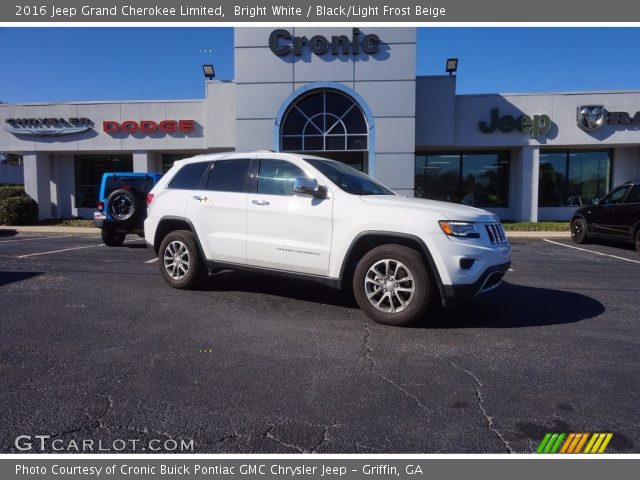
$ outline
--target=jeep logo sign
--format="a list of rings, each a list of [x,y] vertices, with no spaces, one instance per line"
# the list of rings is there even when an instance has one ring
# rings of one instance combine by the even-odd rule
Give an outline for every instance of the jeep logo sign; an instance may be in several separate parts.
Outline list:
[[[477,124],[482,133],[491,133],[497,130],[506,133],[515,130],[522,133],[529,133],[532,138],[538,138],[540,134],[547,133],[551,126],[551,121],[549,116],[544,114],[531,117],[528,115],[523,115],[516,117],[509,115],[500,116],[499,109],[491,109],[491,118],[489,122],[481,121]]]
[[[272,32],[269,37],[269,48],[275,55],[282,56],[293,52],[294,55],[301,55],[304,47],[308,47],[313,54],[322,55],[329,52],[333,55],[345,54],[357,54],[361,52],[368,54],[373,54],[379,51],[381,41],[377,34],[370,34],[364,35],[360,40],[360,32],[358,28],[353,28],[351,38],[345,35],[338,35],[332,36],[330,40],[321,35],[312,36],[310,39],[305,36],[295,37],[287,30],[283,29],[277,29]]]

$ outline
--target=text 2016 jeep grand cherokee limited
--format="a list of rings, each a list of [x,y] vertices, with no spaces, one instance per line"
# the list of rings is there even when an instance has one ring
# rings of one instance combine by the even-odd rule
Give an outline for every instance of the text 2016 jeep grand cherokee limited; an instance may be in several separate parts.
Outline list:
[[[184,289],[197,287],[209,272],[225,269],[242,269],[315,279],[335,287],[352,289],[358,305],[369,317],[378,322],[399,325],[408,324],[422,317],[436,298],[447,306],[496,287],[510,266],[510,246],[498,218],[490,212],[466,206],[400,196],[370,177],[340,162],[311,156],[260,151],[259,152],[204,155],[177,162],[148,195],[148,214],[144,223],[146,240],[157,252],[162,276],[172,287]]]

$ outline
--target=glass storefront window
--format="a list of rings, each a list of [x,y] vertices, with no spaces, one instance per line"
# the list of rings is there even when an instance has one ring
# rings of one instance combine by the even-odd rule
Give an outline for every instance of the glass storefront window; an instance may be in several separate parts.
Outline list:
[[[540,155],[539,186],[539,207],[577,206],[593,204],[609,190],[611,182],[611,152],[607,150],[584,151],[570,150],[557,151],[541,150]]]
[[[180,160],[193,157],[196,153],[184,153],[180,154],[162,154],[162,172],[163,174],[167,173],[172,166],[173,166],[174,162]]]
[[[75,176],[75,204],[76,208],[96,208],[101,180],[104,172],[133,172],[133,164],[132,155],[120,155],[81,155],[75,156],[74,162]]]
[[[291,105],[283,118],[281,129],[281,147],[282,151],[307,152],[319,152],[366,151],[368,147],[368,128],[366,119],[362,111],[355,101],[338,91],[330,90],[315,90],[304,96]]]
[[[418,197],[451,202],[480,207],[508,207],[509,177],[509,169],[510,165],[508,152],[448,152],[446,153],[430,153],[416,156],[415,171],[415,196]]]

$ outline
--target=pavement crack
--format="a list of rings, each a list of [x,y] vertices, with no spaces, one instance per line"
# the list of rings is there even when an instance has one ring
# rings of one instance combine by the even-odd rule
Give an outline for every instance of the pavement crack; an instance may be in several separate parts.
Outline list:
[[[107,425],[103,421],[104,417],[107,416],[113,407],[114,403],[112,395],[101,394],[102,397],[106,398],[107,402],[107,406],[95,419],[98,423],[98,427],[101,429],[108,429]]]
[[[316,453],[319,448],[329,442],[329,429],[338,427],[340,425],[336,423],[328,425],[323,425],[307,423],[297,425],[305,425],[322,428],[323,429],[321,438],[315,444],[309,448],[304,448],[294,443],[290,443],[275,435],[274,431],[276,427],[289,424],[270,424],[263,430],[258,433],[250,434],[240,434],[237,430],[221,437],[216,442],[205,442],[205,444],[217,444],[224,443],[231,440],[243,440],[248,441],[252,439],[268,439],[290,449],[294,450],[299,453]]]
[[[371,334],[368,323],[365,320],[364,325],[365,330],[364,341],[364,358],[368,361],[369,367],[368,369],[370,373],[385,381],[389,385],[398,390],[403,394],[414,401],[415,404],[429,416],[432,414],[429,408],[421,402],[419,398],[407,390],[402,386],[384,375],[378,372],[376,368],[376,363],[373,355],[374,350],[370,342]]]
[[[288,443],[282,440],[275,436],[272,432],[276,426],[271,424],[265,433],[264,432],[264,437],[272,440],[286,447],[296,450],[300,453],[310,453],[297,445]]]
[[[323,434],[321,439],[307,452],[305,453],[317,453],[317,450],[322,446],[328,443],[329,443],[329,429],[338,427],[338,423],[333,423],[333,424],[325,426],[323,426]]]
[[[499,431],[495,428],[493,418],[487,411],[484,405],[484,400],[481,392],[481,388],[483,385],[477,376],[470,371],[459,366],[453,362],[449,361],[450,364],[455,368],[465,373],[473,379],[475,383],[475,390],[479,408],[487,423],[488,430],[494,433],[504,445],[508,453],[515,453],[509,443]]]

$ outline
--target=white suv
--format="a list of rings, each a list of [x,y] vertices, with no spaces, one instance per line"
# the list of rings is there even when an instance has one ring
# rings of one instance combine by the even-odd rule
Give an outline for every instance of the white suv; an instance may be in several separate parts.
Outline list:
[[[455,204],[400,196],[370,177],[340,162],[312,156],[260,151],[248,153],[207,154],[177,162],[148,194],[148,214],[144,224],[145,238],[159,256],[162,275],[171,287],[185,289],[197,287],[209,273],[227,269],[243,269],[318,280],[333,287],[351,289],[360,308],[375,321],[403,326],[422,317],[436,297],[445,307],[496,287],[510,266],[510,245],[498,218],[491,212]]]

